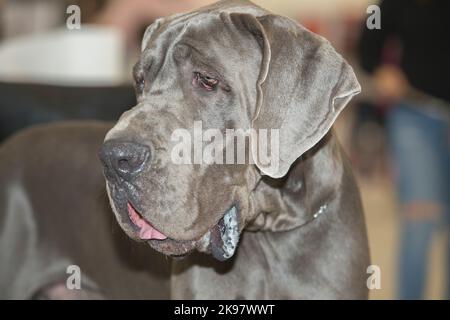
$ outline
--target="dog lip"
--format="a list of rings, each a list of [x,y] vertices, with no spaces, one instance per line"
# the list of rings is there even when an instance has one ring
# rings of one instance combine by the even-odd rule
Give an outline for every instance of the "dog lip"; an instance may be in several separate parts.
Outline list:
[[[143,240],[156,240],[161,241],[169,238],[164,234],[158,230],[144,217],[138,212],[132,204],[128,200],[127,205],[127,210],[128,216],[133,225],[139,230],[139,238]]]
[[[164,242],[171,239],[167,236],[155,228],[139,211],[139,210],[132,200],[133,196],[122,186],[107,181],[107,185],[110,191],[110,200],[113,204],[113,208],[116,208],[117,219],[121,223],[131,227],[131,229],[127,228],[121,228],[127,233],[129,237],[137,241],[139,240],[149,242],[153,241],[158,242]],[[142,231],[142,227],[146,228]]]

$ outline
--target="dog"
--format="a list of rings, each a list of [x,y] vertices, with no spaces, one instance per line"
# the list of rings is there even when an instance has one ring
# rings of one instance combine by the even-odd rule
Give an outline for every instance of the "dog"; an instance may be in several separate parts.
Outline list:
[[[143,38],[141,56],[133,70],[138,104],[123,115],[113,127],[99,123],[73,123],[38,127],[19,134],[0,149],[0,176],[3,184],[0,202],[3,206],[0,258],[11,266],[0,270],[0,287],[14,288],[12,296],[73,297],[73,293],[63,285],[63,272],[68,264],[78,265],[85,275],[84,290],[75,297],[138,297],[188,299],[364,299],[369,295],[366,283],[369,252],[363,211],[358,189],[349,164],[332,130],[333,123],[350,99],[361,90],[353,70],[326,40],[285,17],[274,15],[247,1],[222,1],[195,11],[159,19],[147,29]],[[194,132],[196,123],[201,123],[202,129],[223,132],[228,129],[250,131],[244,150],[251,160],[236,164],[175,162],[173,132]],[[268,164],[261,155],[259,142],[266,131],[278,137],[278,143],[265,145],[276,160]],[[109,202],[118,224],[128,237],[115,228],[110,211],[94,193],[102,183],[103,170]],[[100,144],[99,156],[102,167],[92,159]],[[22,273],[20,280],[11,276],[13,271]],[[26,280],[29,271],[39,279]],[[143,264],[153,269],[144,275]],[[54,274],[49,269],[49,261],[54,262]]]

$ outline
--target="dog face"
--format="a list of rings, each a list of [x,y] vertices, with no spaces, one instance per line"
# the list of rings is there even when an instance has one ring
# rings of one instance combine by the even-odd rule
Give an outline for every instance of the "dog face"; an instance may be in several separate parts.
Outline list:
[[[151,247],[165,254],[175,256],[184,255],[195,249],[212,254],[219,260],[230,258],[238,245],[239,235],[256,214],[252,200],[252,192],[263,174],[276,178],[282,177],[297,158],[325,135],[337,115],[351,96],[360,90],[351,69],[327,42],[285,18],[269,15],[251,5],[231,7],[219,5],[196,12],[157,21],[148,29],[144,37],[142,54],[133,71],[138,104],[123,115],[107,135],[100,151],[111,205],[119,223],[126,233],[134,239],[148,242]],[[277,166],[269,166],[260,159],[258,140],[262,129],[279,131],[278,141],[268,146],[267,153],[276,157]],[[241,137],[240,151],[235,138],[227,140],[227,132],[253,132],[248,137]],[[205,160],[207,144],[215,142],[209,161]],[[245,161],[235,161],[238,153],[244,153]],[[228,153],[234,151],[231,163],[226,161]],[[252,11],[261,13],[260,17],[248,11]],[[186,138],[181,134],[190,133]]]

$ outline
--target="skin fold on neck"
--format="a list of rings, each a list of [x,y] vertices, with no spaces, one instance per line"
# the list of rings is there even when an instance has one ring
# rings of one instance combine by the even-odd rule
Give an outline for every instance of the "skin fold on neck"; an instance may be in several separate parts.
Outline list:
[[[327,206],[336,196],[344,170],[339,150],[341,148],[333,133],[328,133],[322,140],[294,163],[286,176],[280,179],[272,179],[265,176],[260,178],[251,196],[251,202],[256,214],[254,219],[247,224],[245,231],[271,231],[275,232],[293,230],[313,220],[317,214],[323,213]]]

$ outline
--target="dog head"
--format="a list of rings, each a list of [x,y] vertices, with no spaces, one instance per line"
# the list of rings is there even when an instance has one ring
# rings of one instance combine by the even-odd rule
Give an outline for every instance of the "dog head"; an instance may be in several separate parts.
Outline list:
[[[273,15],[247,2],[222,2],[194,12],[158,20],[147,29],[143,39],[141,56],[133,71],[138,104],[123,115],[107,135],[100,152],[106,178],[108,193],[113,210],[121,226],[130,237],[148,242],[153,248],[167,255],[184,255],[195,249],[212,254],[219,260],[230,258],[237,247],[240,233],[257,213],[252,202],[252,193],[263,174],[275,178],[283,177],[296,159],[322,139],[348,101],[361,90],[351,68],[326,40],[312,33],[288,18]]]

